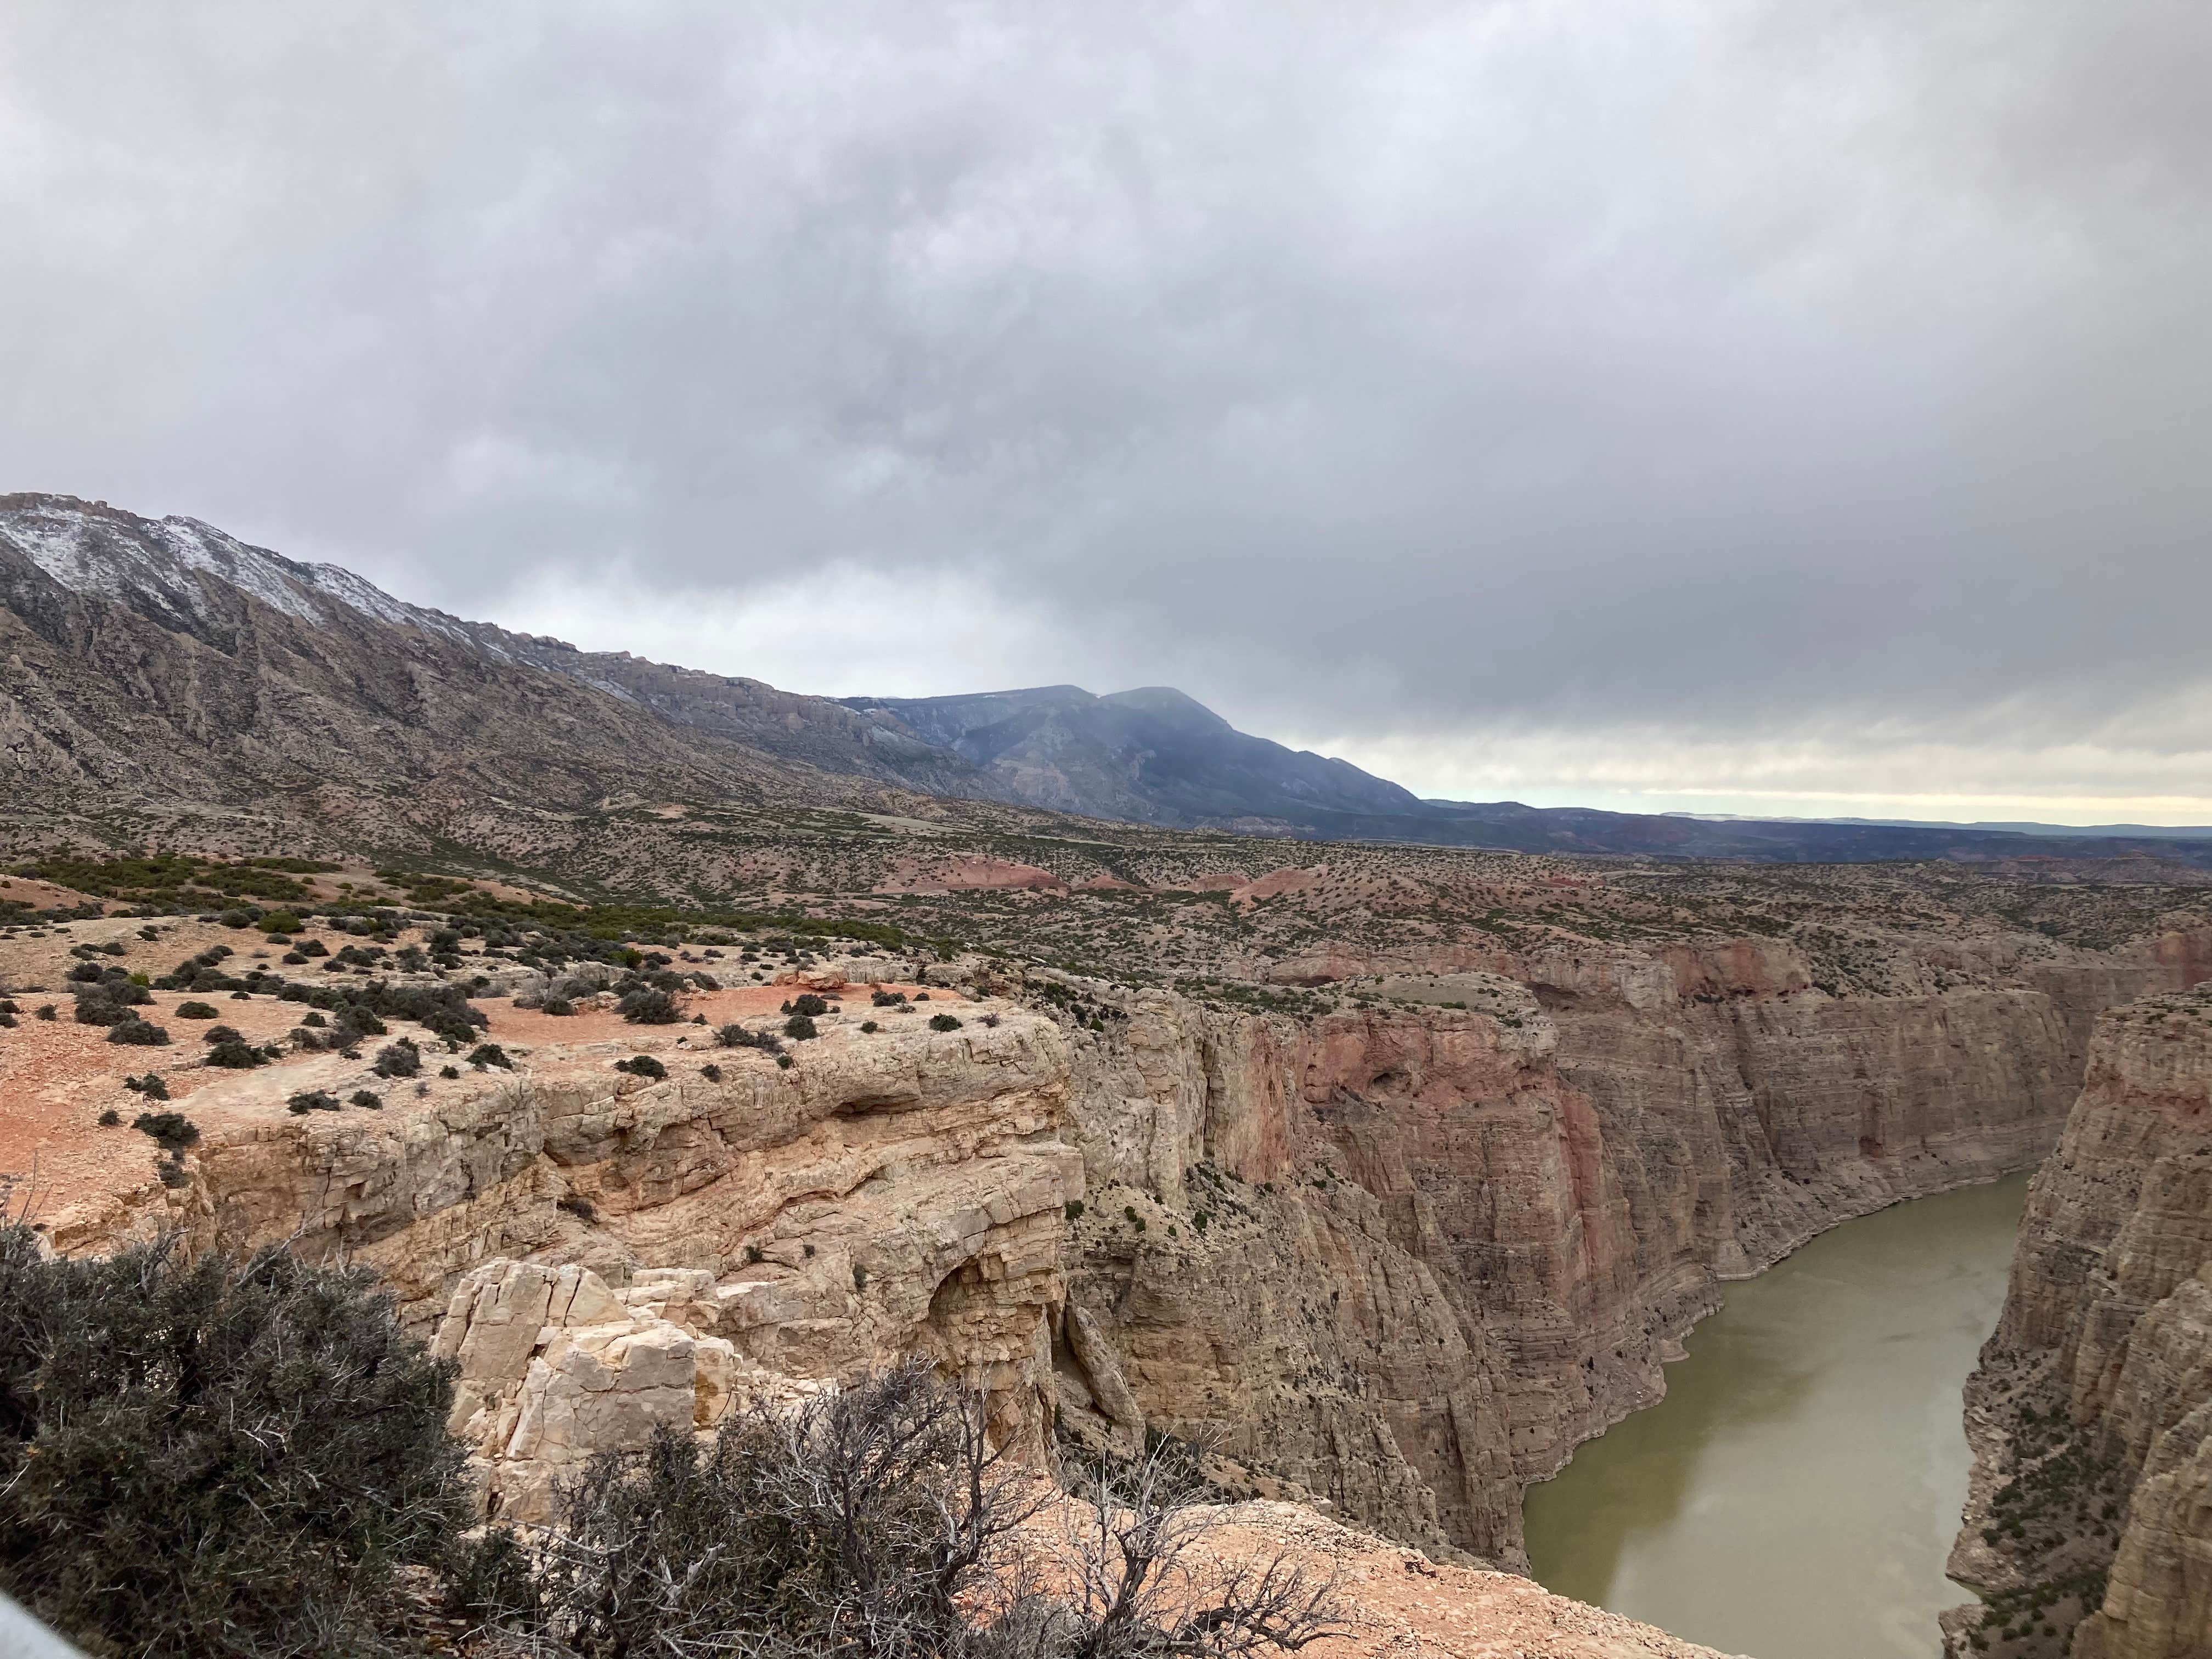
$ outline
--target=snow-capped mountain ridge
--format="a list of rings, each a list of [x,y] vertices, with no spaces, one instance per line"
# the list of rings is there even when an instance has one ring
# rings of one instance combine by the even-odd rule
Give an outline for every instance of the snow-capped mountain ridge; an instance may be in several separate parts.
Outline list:
[[[401,601],[349,569],[334,564],[303,562],[246,543],[216,526],[182,514],[152,520],[105,505],[47,495],[5,497],[0,532],[52,579],[76,593],[129,603],[134,596],[152,599],[159,608],[211,621],[222,596],[187,577],[202,572],[261,603],[311,625],[327,626],[334,620],[321,601],[332,599],[378,622],[416,629],[477,647],[505,659],[512,655],[495,641],[478,638],[477,627],[441,611]]]
[[[246,799],[342,775],[360,781],[477,775],[489,789],[584,801],[687,779],[700,798],[767,793],[841,800],[863,779],[943,793],[992,794],[995,785],[957,756],[927,744],[878,744],[878,723],[828,700],[782,692],[757,681],[670,667],[620,653],[600,653],[404,602],[339,565],[295,561],[185,516],[150,519],[101,503],[53,495],[0,495],[0,789],[13,782],[24,801],[45,788]]]

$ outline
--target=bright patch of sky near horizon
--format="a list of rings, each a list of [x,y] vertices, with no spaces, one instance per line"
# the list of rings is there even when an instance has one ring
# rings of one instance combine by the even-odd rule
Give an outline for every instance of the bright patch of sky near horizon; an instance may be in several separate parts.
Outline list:
[[[2206,653],[2212,279],[2212,8],[1984,0],[1498,0],[1498,3],[692,6],[27,3],[0,20],[0,483],[201,517],[292,556],[338,561],[417,603],[811,691],[923,694],[1042,683],[1178,684],[1247,729],[1345,757],[1425,793],[1647,810],[2212,823],[2212,653]]]

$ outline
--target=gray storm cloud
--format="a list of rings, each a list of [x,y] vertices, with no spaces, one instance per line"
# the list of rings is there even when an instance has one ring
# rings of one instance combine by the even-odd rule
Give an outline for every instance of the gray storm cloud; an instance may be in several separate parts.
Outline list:
[[[1930,6],[1866,0],[1457,4],[142,7],[31,3],[0,22],[0,315],[6,481],[202,516],[288,551],[341,560],[418,600],[818,690],[958,690],[988,678],[1180,684],[1251,727],[1329,744],[1424,787],[1679,804],[1920,799],[1932,775],[1967,798],[2054,803],[2048,816],[2211,816],[2206,557],[2212,13],[2198,4]]]

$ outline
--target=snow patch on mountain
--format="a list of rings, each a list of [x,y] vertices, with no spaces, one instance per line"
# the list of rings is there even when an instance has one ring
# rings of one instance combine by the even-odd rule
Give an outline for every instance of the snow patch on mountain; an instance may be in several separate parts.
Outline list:
[[[266,550],[251,547],[213,526],[191,519],[173,516],[148,526],[150,535],[168,548],[184,568],[210,573],[266,605],[312,624],[324,625],[329,618],[288,574],[290,562]]]
[[[471,625],[442,612],[406,604],[339,565],[302,563],[246,543],[205,522],[179,515],[155,521],[118,510],[62,497],[30,496],[0,502],[0,536],[16,546],[46,574],[73,592],[124,603],[139,596],[173,615],[208,623],[220,613],[217,598],[198,577],[203,573],[259,604],[313,626],[328,626],[333,618],[323,602],[331,599],[374,621],[441,635],[505,662],[517,659],[492,629]]]
[[[370,618],[394,625],[414,628],[476,647],[505,660],[510,654],[483,641],[469,626],[445,613],[410,605],[397,599],[349,570],[327,563],[294,566],[303,580],[319,591]]]

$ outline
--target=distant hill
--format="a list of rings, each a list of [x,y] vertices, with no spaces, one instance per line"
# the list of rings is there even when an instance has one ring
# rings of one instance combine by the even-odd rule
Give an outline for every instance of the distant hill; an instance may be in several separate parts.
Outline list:
[[[510,631],[401,602],[339,566],[291,561],[189,518],[155,520],[64,495],[0,495],[0,790],[15,819],[66,814],[118,826],[179,811],[289,814],[373,840],[392,826],[450,823],[476,813],[470,836],[491,841],[533,814],[535,845],[562,836],[557,817],[611,799],[867,807],[928,794],[1157,826],[1304,838],[1406,842],[1550,852],[1776,861],[2141,858],[2212,868],[2212,832],[1738,819],[1425,800],[1353,765],[1243,732],[1178,690],[1153,686],[1100,696],[1069,685],[940,697],[829,699]]]
[[[2042,825],[2032,831],[1853,821],[1716,819],[1669,814],[1640,815],[1575,808],[1532,808],[1515,803],[1474,804],[1429,801],[1423,804],[1459,826],[1453,834],[1486,836],[1480,844],[1534,851],[1635,853],[1650,856],[1747,860],[1766,862],[1852,862],[1939,860],[1981,862],[2011,860],[2153,859],[2212,869],[2212,840],[2188,831],[2132,836]]]
[[[1813,818],[1796,817],[1764,817],[1736,814],[1672,812],[1662,816],[1686,817],[1713,823],[1758,823],[1787,824],[1834,824],[1951,831],[1968,830],[1994,833],[2010,833],[2068,839],[2119,837],[2163,841],[2212,839],[2212,826],[2155,826],[2119,823],[2081,826],[2051,824],[2030,821],[1988,821],[1962,822],[1838,817]]]
[[[918,699],[845,699],[845,706],[878,720],[890,720],[1000,779],[1018,798],[1030,805],[1097,817],[1178,827],[1218,827],[1285,835],[1311,834],[1348,819],[1422,817],[1425,808],[1413,793],[1350,764],[1237,732],[1218,715],[1176,690],[1152,686],[1099,697],[1073,686]]]
[[[1862,820],[1760,820],[1425,799],[1350,764],[1241,732],[1183,692],[1158,686],[1100,696],[1071,685],[927,698],[845,698],[847,708],[889,720],[995,776],[1014,799],[1053,810],[1170,827],[1337,839],[1400,841],[1545,852],[1790,861],[2148,857],[2212,866],[2212,845],[2197,832],[2069,831],[2061,827],[1888,823]]]

